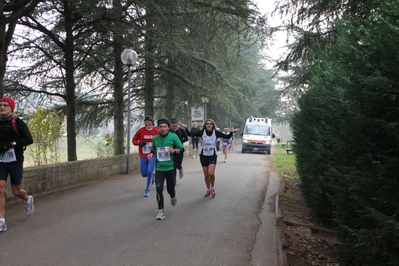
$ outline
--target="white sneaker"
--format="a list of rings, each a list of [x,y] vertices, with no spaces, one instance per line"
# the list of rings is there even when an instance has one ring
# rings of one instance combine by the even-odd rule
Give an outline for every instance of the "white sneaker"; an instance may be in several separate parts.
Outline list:
[[[33,196],[29,195],[28,198],[28,199],[25,204],[26,204],[25,209],[26,213],[26,217],[28,217],[32,215],[34,211],[34,207],[33,202],[34,204],[34,200]]]
[[[164,212],[165,211],[161,209],[160,211],[159,209],[157,216],[156,215],[156,220],[163,220],[165,217]]]
[[[0,222],[0,233],[3,232],[7,231],[7,226],[5,222]]]

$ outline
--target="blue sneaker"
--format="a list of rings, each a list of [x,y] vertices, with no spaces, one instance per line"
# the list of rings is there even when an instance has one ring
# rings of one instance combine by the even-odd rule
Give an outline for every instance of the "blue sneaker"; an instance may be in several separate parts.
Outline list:
[[[144,196],[145,197],[149,197],[150,193],[149,194],[149,189],[145,189]]]

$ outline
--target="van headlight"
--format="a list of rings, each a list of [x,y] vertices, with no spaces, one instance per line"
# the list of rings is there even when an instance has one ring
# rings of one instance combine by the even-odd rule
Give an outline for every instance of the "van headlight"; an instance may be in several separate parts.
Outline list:
[[[248,140],[247,139],[243,139],[242,142],[244,143],[248,143]]]

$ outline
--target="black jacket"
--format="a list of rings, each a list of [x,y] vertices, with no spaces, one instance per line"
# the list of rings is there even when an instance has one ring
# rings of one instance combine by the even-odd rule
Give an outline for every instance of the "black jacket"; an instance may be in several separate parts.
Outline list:
[[[175,130],[171,128],[170,127],[169,132],[175,133],[179,138],[182,143],[186,142],[187,140],[188,142],[188,137],[185,131],[185,130],[182,129],[178,127],[176,130]]]
[[[9,143],[14,142],[18,143],[14,147],[17,161],[23,162],[24,158],[23,155],[24,151],[24,147],[33,143],[33,139],[29,129],[27,125],[24,121],[19,118],[17,118],[15,122],[19,132],[19,134],[16,133],[12,125],[12,120],[11,122],[12,115],[8,118],[0,118],[0,145],[4,143]]]

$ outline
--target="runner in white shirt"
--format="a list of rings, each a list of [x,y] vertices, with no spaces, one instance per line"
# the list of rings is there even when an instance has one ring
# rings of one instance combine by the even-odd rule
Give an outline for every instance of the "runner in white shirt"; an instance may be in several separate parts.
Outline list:
[[[213,199],[216,195],[215,190],[215,169],[217,161],[216,144],[216,138],[226,138],[230,139],[234,132],[239,129],[231,129],[229,134],[227,135],[220,131],[215,130],[217,127],[215,123],[212,119],[207,119],[204,124],[201,130],[197,132],[193,133],[188,130],[186,125],[181,125],[185,130],[188,136],[192,137],[195,136],[202,138],[202,146],[200,154],[200,161],[203,169],[204,177],[205,182],[207,190],[206,189],[205,197],[211,196]]]

